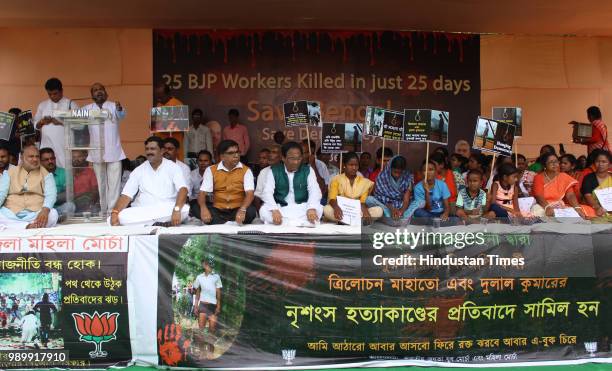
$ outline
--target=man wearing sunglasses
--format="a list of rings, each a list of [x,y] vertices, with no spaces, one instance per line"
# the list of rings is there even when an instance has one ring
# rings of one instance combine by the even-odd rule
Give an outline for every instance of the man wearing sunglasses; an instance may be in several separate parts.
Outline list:
[[[40,165],[40,158],[39,151],[34,145],[22,147],[22,164],[9,169],[0,179],[0,223],[12,228],[24,229],[52,227],[56,225],[58,218],[57,210],[53,209],[57,196],[57,190],[53,175]]]
[[[227,222],[235,222],[240,225],[251,223],[256,215],[256,210],[252,204],[254,197],[254,177],[251,170],[240,162],[241,154],[238,143],[232,140],[224,140],[218,144],[218,150],[220,157],[219,163],[208,167],[204,172],[203,179],[198,198],[198,204],[200,211],[192,210],[192,215],[199,215],[204,224],[223,224]],[[206,203],[207,194],[213,194],[213,207],[208,207]]]

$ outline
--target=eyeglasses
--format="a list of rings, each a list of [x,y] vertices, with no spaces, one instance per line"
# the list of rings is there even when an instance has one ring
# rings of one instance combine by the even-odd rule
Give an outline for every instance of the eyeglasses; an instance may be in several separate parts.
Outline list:
[[[231,152],[226,152],[222,154],[229,157],[234,156],[240,156],[240,152],[238,151],[229,151]]]
[[[301,156],[297,157],[287,157],[286,160],[288,161],[297,162],[301,161],[303,157]]]

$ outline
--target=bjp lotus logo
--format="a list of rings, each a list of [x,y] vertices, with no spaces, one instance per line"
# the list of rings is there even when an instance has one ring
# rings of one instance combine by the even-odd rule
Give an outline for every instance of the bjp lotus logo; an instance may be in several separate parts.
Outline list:
[[[102,343],[111,341],[116,339],[117,321],[119,313],[109,313],[107,312],[100,314],[97,311],[92,315],[88,313],[72,314],[75,324],[76,329],[80,336],[79,340],[81,341],[95,344],[95,350],[88,353],[91,358],[101,358],[106,357],[108,353],[106,351],[102,351]]]

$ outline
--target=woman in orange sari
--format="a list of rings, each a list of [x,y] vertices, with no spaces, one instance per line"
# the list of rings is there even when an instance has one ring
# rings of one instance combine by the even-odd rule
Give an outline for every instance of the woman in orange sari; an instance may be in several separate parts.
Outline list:
[[[535,216],[542,217],[546,216],[553,217],[555,209],[561,209],[569,206],[574,208],[578,214],[583,218],[587,218],[589,214],[595,215],[594,211],[591,207],[584,205],[580,205],[573,190],[578,181],[569,175],[560,171],[560,161],[556,154],[547,154],[543,160],[544,171],[536,175],[534,178],[532,193],[536,200],[536,204],[532,207],[531,211]]]

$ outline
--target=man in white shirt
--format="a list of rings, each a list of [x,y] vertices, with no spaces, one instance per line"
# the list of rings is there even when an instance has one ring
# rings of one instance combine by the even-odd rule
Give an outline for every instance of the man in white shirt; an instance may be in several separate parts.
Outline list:
[[[185,181],[185,183],[189,186],[191,175],[190,176],[191,170],[188,165],[178,159],[178,151],[180,148],[180,144],[177,139],[172,137],[168,137],[163,140],[163,157],[177,164],[180,168],[183,174]],[[188,189],[188,197],[192,198],[191,197],[191,188]]]
[[[205,224],[223,224],[227,222],[235,222],[240,225],[244,223],[250,224],[256,215],[256,210],[252,203],[254,196],[254,177],[252,171],[240,162],[240,152],[238,143],[232,140],[223,140],[218,147],[220,162],[205,169],[198,199],[198,205],[200,209],[199,217]],[[207,194],[212,194],[212,207],[206,204]],[[191,212],[198,216],[197,212]]]
[[[204,122],[203,110],[196,108],[191,112],[191,125],[185,136],[184,146],[185,144],[186,153],[188,158],[195,158],[200,151],[205,150],[211,153],[213,152],[213,144],[211,132]]]
[[[35,128],[41,131],[41,139],[40,148],[48,147],[54,150],[57,160],[57,166],[65,168],[66,164],[64,138],[65,138],[63,122],[53,117],[53,111],[60,110],[65,111],[78,108],[78,105],[71,100],[63,96],[63,87],[61,81],[56,78],[51,78],[44,84],[49,98],[39,104],[34,117]]]
[[[302,142],[302,150],[304,155],[302,162],[305,164],[309,164],[313,167],[322,195],[326,194],[328,185],[329,185],[331,178],[326,164],[322,161],[316,158],[315,153],[316,148],[316,144],[314,141],[310,141],[310,150],[309,152],[308,141],[309,140],[305,139]]]
[[[90,92],[94,102],[82,108],[85,110],[94,111],[100,111],[104,110],[108,112],[108,118],[104,122],[104,154],[102,155],[99,150],[90,150],[87,160],[93,163],[101,199],[102,203],[107,205],[107,210],[110,212],[117,201],[121,191],[122,160],[126,158],[125,154],[122,148],[119,130],[119,122],[125,118],[125,111],[119,102],[108,101],[108,95],[103,84],[96,83],[91,86]],[[97,125],[89,125],[90,142],[92,147],[97,147],[100,143],[100,127]],[[103,185],[101,181],[101,175],[104,167],[106,171],[106,181]]]
[[[264,203],[260,210],[260,217],[267,224],[303,226],[314,226],[321,218],[324,209],[321,203],[322,196],[313,168],[308,164],[302,163],[302,157],[308,155],[303,153],[301,145],[295,142],[289,142],[282,146],[282,154],[283,162],[273,166],[267,176],[262,197]]]
[[[221,295],[222,283],[219,275],[213,271],[214,265],[214,260],[210,255],[201,261],[204,272],[197,276],[193,285],[195,292],[195,313],[198,318],[198,327],[203,332],[208,323],[208,337],[205,341],[206,347],[206,359],[212,359],[214,355],[214,347],[217,318],[221,311]]]
[[[0,143],[0,177],[10,169],[14,167],[14,165],[10,164],[10,155],[9,148],[6,146]]]
[[[258,210],[261,208],[263,191],[265,186],[268,174],[271,170],[271,166],[278,164],[281,160],[281,145],[276,144],[269,147],[269,153],[268,157],[269,165],[261,170],[257,178],[256,188],[254,195],[255,196],[254,203]]]
[[[203,150],[198,153],[197,162],[199,167],[191,171],[190,176],[190,216],[199,217],[199,215],[195,209],[199,210],[198,201],[197,201],[199,194],[201,185],[203,180],[203,176],[205,171],[208,167],[212,165],[212,155],[208,150]]]
[[[147,160],[132,172],[113,210],[109,219],[110,224],[114,226],[121,225],[137,225],[146,226],[150,225],[177,226],[188,217],[189,207],[187,200],[188,187],[180,167],[168,159],[163,158],[162,153],[163,142],[161,138],[153,136],[145,140],[145,152]],[[125,207],[134,199],[130,208]]]

